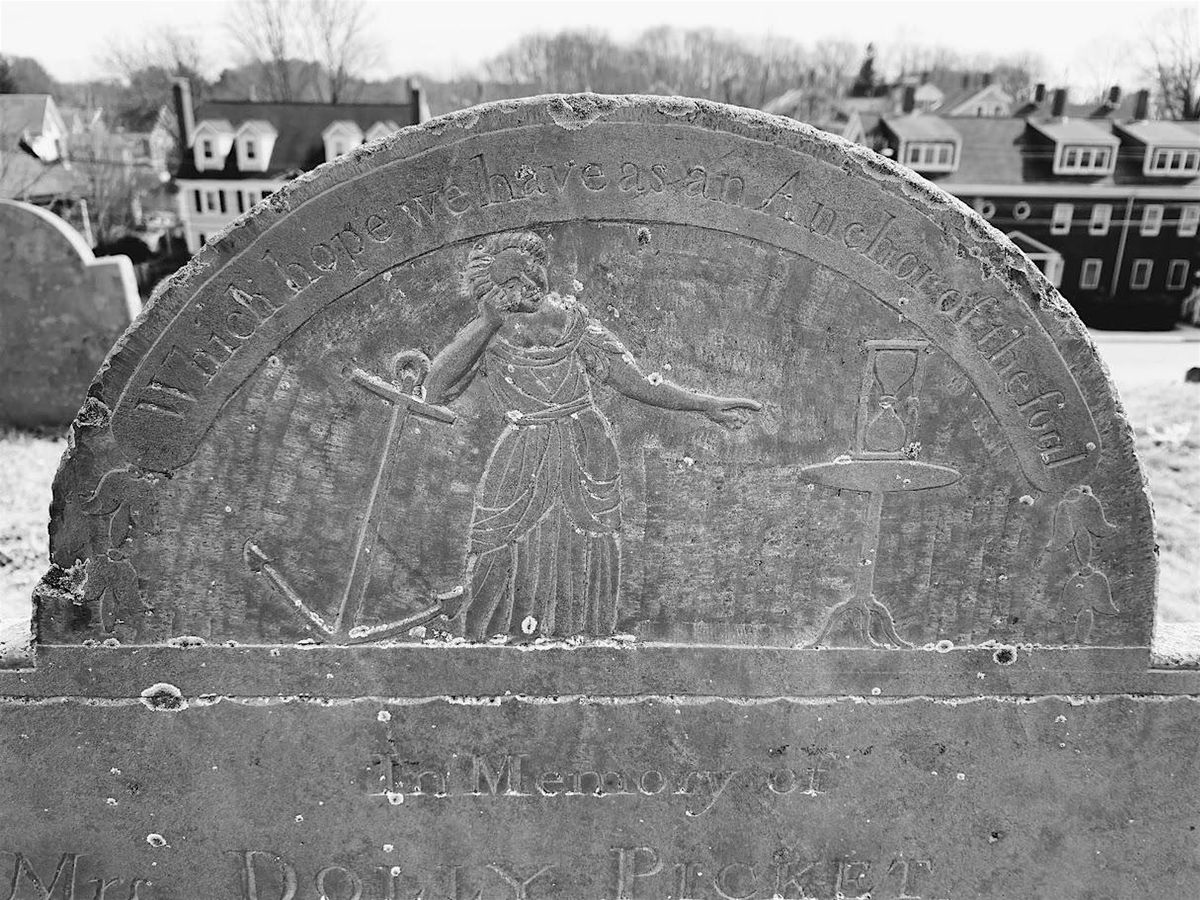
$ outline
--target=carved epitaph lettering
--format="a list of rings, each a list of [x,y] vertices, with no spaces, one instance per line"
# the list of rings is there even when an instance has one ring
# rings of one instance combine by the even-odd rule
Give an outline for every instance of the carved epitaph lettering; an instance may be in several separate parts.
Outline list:
[[[1034,266],[965,207],[877,155],[783,120],[687,99],[578,96],[507,101],[397,133],[290,182],[176,274],[99,369],[53,486],[52,566],[38,589],[34,657],[0,673],[1,899],[110,900],[994,900],[1011,897],[1197,895],[1197,678],[1149,667],[1156,567],[1152,518],[1129,428],[1085,329]],[[358,103],[328,112],[331,127],[377,113]]]

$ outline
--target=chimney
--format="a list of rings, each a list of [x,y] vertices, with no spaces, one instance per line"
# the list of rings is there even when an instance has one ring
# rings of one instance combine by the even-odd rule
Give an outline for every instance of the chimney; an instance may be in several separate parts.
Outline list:
[[[985,72],[982,76],[982,86],[986,88],[990,86],[992,82],[993,77],[991,72]]]
[[[179,132],[180,148],[181,154],[186,156],[187,149],[192,145],[194,137],[195,127],[190,81],[185,77],[174,77],[172,81],[172,89]]]
[[[1137,92],[1135,96],[1135,101],[1134,120],[1141,121],[1148,119],[1149,115],[1149,90],[1143,89]]]
[[[930,78],[930,72],[927,70],[921,72],[920,82],[922,86],[928,83]]]
[[[1037,83],[1035,87],[1033,102],[1039,105],[1044,102],[1046,93],[1046,85],[1043,83]]]
[[[906,85],[903,90],[902,109],[903,113],[908,114],[914,113],[915,105],[915,101],[916,87],[912,85]]]
[[[1053,94],[1051,116],[1063,118],[1067,101],[1067,88],[1057,88]]]
[[[410,96],[410,102],[413,110],[414,120],[414,124],[419,124],[432,118],[429,108],[425,99],[421,85],[419,81],[415,79],[409,79],[408,84]]]
[[[1110,89],[1108,94],[1107,103],[1110,107],[1115,108],[1120,105],[1121,95],[1121,89],[1119,85],[1113,85]]]
[[[962,75],[962,89],[967,90],[970,86],[971,76],[968,72]]]

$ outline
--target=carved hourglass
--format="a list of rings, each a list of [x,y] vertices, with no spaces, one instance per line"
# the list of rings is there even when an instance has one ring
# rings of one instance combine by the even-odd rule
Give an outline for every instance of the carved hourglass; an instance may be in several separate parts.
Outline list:
[[[856,418],[856,431],[850,457],[801,468],[800,476],[807,481],[840,490],[857,491],[868,495],[858,572],[853,595],[836,604],[827,613],[816,638],[806,646],[861,646],[879,648],[899,648],[911,646],[898,635],[891,611],[873,595],[884,496],[890,492],[921,490],[945,486],[957,481],[960,473],[948,467],[916,461],[921,448],[917,439],[920,408],[919,394],[928,342],[923,340],[887,340],[866,340],[863,345],[866,355]],[[851,638],[840,636],[849,629]]]

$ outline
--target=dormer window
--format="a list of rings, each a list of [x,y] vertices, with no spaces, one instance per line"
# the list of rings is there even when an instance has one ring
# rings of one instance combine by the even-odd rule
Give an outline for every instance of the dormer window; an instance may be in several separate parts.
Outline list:
[[[238,128],[235,141],[238,170],[243,171],[267,172],[278,132],[268,120],[252,119],[243,122]]]
[[[368,129],[365,135],[365,140],[369,142],[374,141],[398,131],[400,127],[397,123],[391,120],[377,121]]]
[[[1055,169],[1058,174],[1103,174],[1112,171],[1115,156],[1113,148],[1105,146],[1073,145],[1063,145],[1060,150],[1059,162]]]
[[[906,144],[902,161],[915,170],[921,172],[954,172],[955,166],[956,145],[951,142],[942,142],[910,142]]]
[[[1183,176],[1193,176],[1200,173],[1200,150],[1181,148],[1160,147],[1152,150],[1148,155],[1148,161],[1145,166],[1145,174],[1150,175]]]
[[[962,137],[946,120],[938,116],[913,114],[883,118],[882,123],[887,144],[895,149],[897,161],[923,174],[950,173],[957,169],[962,143]]]
[[[912,143],[907,146],[905,162],[912,167],[948,166],[952,163],[954,147],[951,143]]]
[[[1031,132],[1030,151],[1037,154],[1053,146],[1052,171],[1054,175],[1073,175],[1096,176],[1113,174],[1120,140],[1112,134],[1112,126],[1106,122],[1102,125],[1090,120],[1059,118],[1051,121],[1028,121],[1027,127]]]
[[[362,143],[364,136],[362,129],[353,120],[340,120],[332,123],[322,132],[322,137],[325,147],[325,159],[329,161],[345,154]]]
[[[1137,121],[1114,124],[1114,128],[1130,148],[1129,157],[1142,156],[1142,174],[1147,177],[1162,178],[1193,178],[1200,174],[1200,135],[1181,123],[1170,121]]]
[[[223,169],[234,139],[234,129],[229,121],[221,119],[207,119],[199,122],[196,128],[194,142],[192,146],[195,166],[199,171]]]

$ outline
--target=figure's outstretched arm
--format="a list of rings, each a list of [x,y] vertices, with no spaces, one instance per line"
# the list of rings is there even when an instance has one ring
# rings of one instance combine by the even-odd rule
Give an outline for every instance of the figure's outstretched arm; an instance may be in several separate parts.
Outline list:
[[[490,340],[503,323],[503,317],[485,305],[478,317],[461,329],[452,341],[435,356],[424,384],[426,402],[440,405],[449,403],[461,395],[471,382],[477,370],[480,359]]]
[[[739,428],[748,421],[750,413],[762,410],[759,402],[748,398],[722,397],[696,392],[667,381],[643,375],[636,363],[627,353],[611,355],[604,380],[617,391],[629,398],[652,406],[669,410],[699,412],[716,422],[730,428]]]

